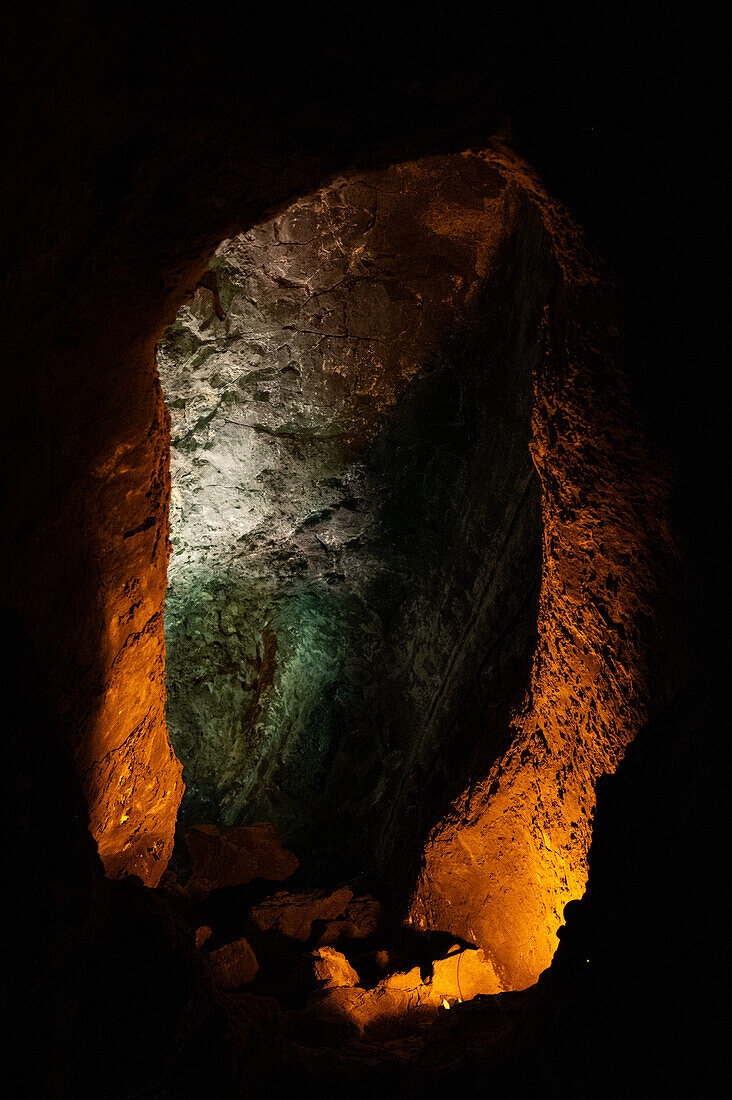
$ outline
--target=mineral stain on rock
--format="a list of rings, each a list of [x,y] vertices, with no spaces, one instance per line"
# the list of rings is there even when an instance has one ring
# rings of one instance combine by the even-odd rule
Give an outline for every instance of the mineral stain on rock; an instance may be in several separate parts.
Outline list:
[[[541,294],[527,295],[513,241],[521,203],[487,160],[468,156],[438,157],[340,181],[298,201],[272,220],[222,244],[210,264],[211,277],[179,314],[158,347],[159,372],[172,420],[171,558],[166,606],[168,724],[185,777],[184,822],[273,820],[289,845],[307,850],[323,869],[393,871],[393,853],[408,845],[400,874],[415,870],[419,845],[436,814],[435,794],[460,784],[462,767],[479,734],[500,740],[500,717],[527,680],[540,567],[539,487],[529,452],[532,359],[536,357]],[[539,255],[530,279],[540,287],[544,278]]]

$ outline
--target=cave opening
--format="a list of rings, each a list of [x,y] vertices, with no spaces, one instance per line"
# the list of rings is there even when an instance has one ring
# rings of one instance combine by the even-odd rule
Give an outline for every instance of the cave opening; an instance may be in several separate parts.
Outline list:
[[[89,458],[82,505],[98,587],[79,571],[79,598],[96,601],[87,617],[87,699],[72,737],[74,822],[88,813],[89,831],[71,851],[89,877],[91,954],[73,962],[87,988],[146,988],[149,1017],[207,1047],[207,1020],[230,1053],[265,1026],[298,1067],[315,1047],[347,1062],[367,1043],[377,1064],[394,1068],[392,1042],[407,1042],[413,1059],[436,1037],[447,1060],[464,1005],[520,1017],[555,955],[567,906],[586,890],[597,780],[613,770],[663,694],[660,598],[673,550],[666,520],[667,473],[649,452],[627,398],[621,367],[621,339],[608,279],[569,216],[513,151],[498,141],[482,151],[429,157],[343,175],[246,223],[203,256],[121,372],[93,376],[108,406]],[[95,993],[84,1001],[78,1050],[97,1074],[115,1027]],[[82,704],[67,692],[61,710],[72,717]],[[128,1017],[139,1008],[132,997],[113,1011]]]
[[[541,561],[539,484],[529,450],[533,374],[546,274],[515,240],[518,213],[505,178],[478,156],[428,159],[336,182],[218,248],[202,284],[158,345],[158,368],[172,423],[171,555],[166,598],[167,720],[186,783],[181,824],[274,822],[286,843],[305,851],[313,874],[376,873],[393,887],[413,881],[425,835],[467,779],[466,764],[479,743],[488,767],[506,747],[509,714],[527,687],[534,644]]]
[[[157,344],[157,367],[171,422],[171,552],[165,601],[167,726],[187,786],[178,811],[176,852],[160,886],[181,901],[220,983],[297,1001],[303,950],[330,1005],[361,1029],[404,1015],[410,1002],[432,1012],[478,994],[526,988],[551,963],[565,904],[583,894],[597,777],[615,768],[644,713],[644,653],[628,623],[651,591],[648,532],[638,520],[637,498],[655,494],[661,511],[663,486],[638,477],[643,447],[619,415],[626,399],[614,358],[616,334],[605,285],[579,234],[516,156],[498,146],[484,152],[432,157],[341,177],[219,245],[193,293]]]
[[[429,6],[416,21],[391,9],[320,20],[312,6],[181,10],[72,1],[42,15],[15,4],[8,11],[4,210],[7,214],[2,608],[5,648],[2,768],[8,808],[3,899],[3,1015],[10,1040],[6,1090],[34,1096],[453,1095],[485,1091],[532,1095],[714,1094],[724,1044],[719,1009],[720,736],[725,716],[718,606],[725,585],[719,521],[723,377],[713,256],[724,220],[716,211],[718,64],[711,26],[692,11],[633,19]],[[512,447],[521,432],[532,479],[515,527],[506,526]],[[189,338],[191,392],[163,393],[165,349]],[[212,371],[234,333],[245,370]],[[238,310],[265,331],[258,365],[249,323],[234,326]],[[239,494],[228,454],[248,455]],[[195,512],[203,481],[222,501]],[[401,185],[374,196],[374,176]],[[513,538],[503,556],[492,532]]]
[[[228,983],[238,964],[254,987],[281,995],[292,979],[291,957],[283,974],[253,923],[232,920],[225,887],[243,886],[253,872],[241,869],[241,849],[261,844],[263,828],[276,830],[273,878],[282,876],[281,840],[295,855],[287,865],[288,892],[262,899],[250,911],[255,923],[294,928],[312,951],[339,948],[338,976],[352,961],[402,1008],[408,971],[429,1008],[512,985],[465,930],[412,919],[409,914],[426,838],[475,775],[488,772],[511,743],[511,716],[528,688],[536,640],[541,568],[540,484],[529,449],[542,306],[550,280],[548,257],[536,228],[522,239],[523,210],[506,177],[486,157],[434,157],[339,179],[218,247],[196,290],[157,345],[157,366],[171,422],[171,552],[165,608],[167,723],[186,786],[177,821],[178,844],[170,870],[198,902],[210,958],[228,959]],[[443,956],[441,982],[434,977],[432,956]],[[248,947],[236,962],[229,939]]]

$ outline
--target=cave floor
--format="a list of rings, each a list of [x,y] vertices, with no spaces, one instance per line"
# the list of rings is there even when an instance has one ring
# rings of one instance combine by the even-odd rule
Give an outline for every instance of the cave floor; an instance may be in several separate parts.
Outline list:
[[[499,1058],[531,1007],[534,991],[506,992],[489,960],[479,950],[448,933],[421,931],[382,905],[362,876],[326,889],[312,888],[296,858],[284,849],[273,826],[260,824],[246,827],[198,826],[185,834],[191,858],[186,866],[168,870],[156,892],[190,930],[202,965],[235,1030],[249,1036],[252,1020],[269,1021],[287,1052],[279,1072],[301,1072],[334,1084],[387,1077],[394,1088],[423,1073],[432,1076],[457,1061],[470,1060],[471,1042],[479,1042],[481,1060]]]

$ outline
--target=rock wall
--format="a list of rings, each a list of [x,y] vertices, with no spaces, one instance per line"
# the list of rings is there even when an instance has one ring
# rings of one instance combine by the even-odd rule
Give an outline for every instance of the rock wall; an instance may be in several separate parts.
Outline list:
[[[242,8],[223,21],[200,16],[190,20],[157,4],[131,12],[72,0],[38,21],[32,11],[8,10],[8,133],[5,151],[6,270],[3,275],[7,424],[2,439],[5,482],[1,508],[0,601],[24,623],[84,783],[93,835],[99,840],[109,873],[135,872],[156,883],[169,855],[182,784],[165,729],[162,618],[166,568],[167,490],[164,481],[167,444],[155,374],[155,344],[199,279],[219,241],[243,231],[355,163],[385,165],[418,153],[460,149],[498,124],[493,92],[434,95],[434,80],[417,72],[415,88],[403,65],[410,55],[369,18],[356,38],[338,24],[339,48],[325,48],[322,29],[309,11],[290,11],[284,36],[276,19],[254,19]],[[463,71],[462,48],[448,67],[441,50],[440,73]],[[374,88],[352,77],[359,65],[364,74],[380,73]],[[273,31],[277,29],[277,76],[273,79]],[[411,26],[402,41],[415,43]]]
[[[169,720],[191,784],[186,813],[232,822],[271,817],[315,865],[378,870],[403,883],[432,826],[409,912],[415,925],[452,932],[485,949],[506,989],[530,985],[551,960],[564,905],[584,892],[596,778],[614,769],[648,714],[661,596],[673,553],[665,519],[666,473],[645,449],[624,389],[610,287],[566,214],[513,155],[496,148],[485,154],[435,159],[340,181],[219,249],[212,267],[218,277],[182,312],[161,346],[159,360],[174,423],[174,554],[167,605]],[[541,597],[535,602],[537,503],[528,445],[541,486]],[[534,373],[531,440],[528,433],[529,374]]]
[[[507,710],[525,688],[534,638],[540,564],[539,487],[530,457],[531,375],[536,360],[542,304],[549,293],[541,237],[527,229],[527,205],[485,159],[467,154],[429,159],[338,180],[275,218],[220,246],[210,267],[215,276],[180,313],[158,347],[159,372],[172,419],[172,554],[166,603],[168,722],[188,787],[181,813],[188,822],[273,820],[312,867],[372,870],[413,882],[422,842],[450,791],[465,781],[464,762],[479,740],[492,759],[503,745]]]
[[[44,179],[49,158],[55,158],[59,180],[84,180],[55,196],[52,236],[47,237],[35,207],[14,231],[12,249],[18,265],[5,290],[15,309],[8,336],[10,429],[3,441],[5,469],[11,470],[23,455],[23,476],[8,478],[3,497],[2,605],[17,612],[38,655],[39,670],[48,680],[65,738],[72,751],[88,805],[90,825],[109,875],[137,874],[150,886],[159,881],[171,853],[177,812],[183,790],[180,765],[171,748],[165,718],[163,611],[168,559],[169,427],[155,367],[155,344],[183,301],[191,295],[214,247],[230,229],[233,209],[240,225],[261,222],[265,207],[309,191],[321,178],[327,158],[297,166],[265,153],[223,174],[214,141],[205,155],[191,157],[187,137],[170,132],[168,117],[160,120],[156,138],[136,149],[123,210],[111,219],[99,195],[100,159],[115,178],[120,131],[95,114],[93,136],[81,151],[65,132],[56,136],[57,146],[38,150],[38,164],[24,163],[24,171]],[[185,168],[174,188],[168,176],[168,162],[157,158],[162,147]]]
[[[508,989],[528,987],[551,961],[565,904],[584,893],[597,778],[615,769],[626,747],[648,718],[651,698],[659,705],[679,670],[668,647],[665,599],[675,556],[666,515],[668,471],[648,450],[627,397],[620,362],[620,340],[607,281],[564,211],[547,198],[537,181],[513,156],[504,153],[489,159],[504,170],[534,205],[553,255],[555,277],[543,320],[542,350],[535,376],[535,397],[531,451],[542,485],[543,560],[537,643],[529,690],[513,718],[512,746],[487,770],[474,769],[474,779],[430,837],[409,918],[422,927],[445,927],[484,947]]]
[[[150,569],[148,541],[129,539],[128,574],[116,572],[117,536],[149,518],[142,500],[164,444],[135,452],[136,481],[91,478],[98,455],[128,454],[154,421],[154,344],[198,278],[218,242],[266,219],[278,204],[308,193],[348,165],[365,163],[377,142],[381,164],[486,141],[503,113],[515,115],[518,139],[555,193],[574,200],[623,275],[637,337],[630,370],[684,474],[676,521],[690,533],[688,590],[701,657],[689,712],[697,718],[712,691],[722,700],[724,647],[717,607],[727,560],[718,519],[726,402],[710,400],[728,376],[714,278],[698,257],[720,237],[713,182],[720,161],[715,140],[693,141],[693,155],[684,155],[684,140],[714,115],[718,59],[706,44],[706,23],[684,13],[663,21],[671,48],[658,50],[658,19],[619,21],[600,36],[591,11],[566,35],[551,34],[553,19],[512,21],[510,33],[480,27],[469,12],[425,10],[422,19],[385,22],[366,11],[356,36],[345,19],[323,26],[307,7],[288,13],[288,30],[240,5],[238,19],[182,19],[164,6],[95,6],[72,0],[37,17],[26,5],[9,7],[5,156],[4,375],[2,601],[19,612],[5,639],[15,654],[26,630],[35,644],[26,677],[5,661],[7,696],[29,723],[3,738],[12,790],[9,960],[26,1004],[32,1060],[10,1030],[17,1064],[5,1072],[32,1093],[37,1061],[52,1056],[63,1071],[36,1087],[36,1094],[160,1092],[163,1045],[149,1026],[170,1013],[170,999],[150,1000],[146,951],[126,951],[108,986],[93,965],[80,983],[78,961],[89,957],[89,935],[68,897],[89,889],[83,859],[69,858],[76,844],[88,851],[84,799],[66,802],[69,784],[53,750],[53,724],[83,763],[88,738],[100,753],[124,740],[112,709],[95,706],[119,650],[105,641],[108,622],[122,607],[121,590]],[[602,1004],[594,1046],[572,1022],[566,1057],[540,1028],[559,1096],[571,1091],[574,1044],[585,1045],[590,1088],[603,1089],[609,1064],[624,1087],[632,1079],[658,1086],[659,1064],[678,1090],[667,1056],[678,1026],[698,1035],[697,998],[708,997],[704,1039],[722,1049],[717,988],[719,935],[698,926],[718,901],[720,823],[704,821],[725,800],[705,774],[721,756],[722,707],[707,724],[696,726],[682,712],[678,738],[688,752],[673,764],[663,725],[644,771],[633,771],[640,789],[627,843],[616,843],[627,819],[627,788],[620,787],[605,838],[621,872],[607,875],[602,913],[613,996],[592,968],[593,999],[579,1002],[580,1025]],[[79,944],[67,967],[72,996],[59,1002],[56,981],[35,985],[41,958],[60,953],[69,935]],[[495,1048],[496,1007],[492,998],[471,1055],[463,1092],[473,1089],[481,1052]],[[628,1010],[627,987],[642,988],[661,1041],[652,1047]],[[181,1076],[169,1091],[192,1091],[190,1049],[176,1040],[169,1059]],[[443,1092],[456,1089],[453,1016],[450,1012]],[[650,825],[651,854],[626,865],[635,830]],[[711,1068],[706,1049],[690,1054],[686,1078],[698,1095],[700,1069]],[[646,787],[650,780],[668,796],[672,841]],[[118,828],[119,851],[146,826],[137,815]],[[124,1071],[131,1060],[153,1056],[145,1080],[129,1081]],[[153,734],[166,745],[162,719],[128,749],[131,764]],[[112,883],[113,910],[126,931],[131,914]],[[49,679],[49,714],[33,715],[40,685]],[[90,1082],[84,1056],[90,1052],[104,1068],[102,1081]],[[23,1011],[16,993],[5,1014],[12,1028]],[[88,1089],[62,1069],[79,1059]],[[171,969],[157,939],[150,954],[169,976]],[[509,108],[497,100],[502,76],[509,76]],[[106,800],[98,798],[91,829],[98,831]],[[629,1065],[626,1042],[631,1030],[638,1063]],[[76,1033],[69,1020],[80,1004],[85,1007]],[[246,1058],[243,1073],[251,1089],[254,1059]],[[199,1066],[201,1091],[217,1088]],[[442,1082],[430,1076],[423,1093],[432,1096]],[[136,986],[128,959],[146,973]],[[162,830],[172,830],[175,799]],[[111,597],[101,602],[110,568]],[[658,624],[658,653],[668,644]],[[615,911],[628,923],[619,937]],[[116,952],[108,941],[93,956]],[[99,1007],[118,1017],[99,1022]],[[639,928],[636,901],[647,912]],[[420,1071],[432,1069],[420,1049]],[[684,798],[681,826],[674,807]],[[153,879],[160,860],[146,864]]]

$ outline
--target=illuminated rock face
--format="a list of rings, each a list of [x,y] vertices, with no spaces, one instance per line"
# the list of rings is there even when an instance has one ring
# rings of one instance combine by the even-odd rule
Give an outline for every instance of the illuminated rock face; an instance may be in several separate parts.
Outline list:
[[[420,846],[446,794],[464,781],[463,763],[480,738],[493,759],[505,733],[507,713],[528,680],[535,630],[540,562],[539,486],[529,452],[532,370],[537,364],[541,308],[548,291],[540,234],[519,242],[531,214],[502,176],[481,158],[470,155],[436,158],[336,183],[219,248],[213,263],[221,303],[205,288],[182,310],[158,348],[159,369],[172,420],[172,555],[166,604],[168,722],[188,787],[181,811],[188,822],[274,820],[289,844],[317,864],[386,871],[414,878]]]
[[[563,211],[549,200],[513,158],[506,165],[531,192],[555,257],[554,289],[542,326],[542,349],[536,374],[531,451],[542,485],[543,566],[538,635],[529,690],[513,718],[510,749],[486,769],[473,769],[474,783],[458,798],[428,841],[409,919],[422,927],[444,927],[484,947],[506,989],[527,987],[551,961],[565,904],[584,893],[597,777],[615,769],[626,747],[649,716],[649,698],[662,699],[661,681],[671,679],[656,648],[664,634],[663,601],[674,553],[666,516],[667,472],[645,449],[619,370],[619,340],[603,279]]]
[[[161,377],[173,420],[172,560],[166,608],[168,721],[188,786],[183,816],[234,823],[268,818],[314,867],[378,870],[397,886],[415,881],[408,918],[420,927],[446,930],[482,948],[501,989],[531,984],[551,960],[564,905],[584,892],[596,778],[614,767],[648,713],[653,615],[671,549],[664,518],[665,477],[643,450],[617,367],[618,339],[605,284],[572,224],[515,157],[494,153],[436,158],[337,182],[219,249],[213,263],[219,295],[200,289],[158,348]]]
[[[181,766],[169,743],[165,721],[165,641],[161,606],[165,589],[165,568],[170,547],[164,514],[169,498],[169,467],[166,444],[169,420],[156,378],[147,399],[152,398],[152,417],[138,440],[98,463],[94,472],[101,492],[102,506],[98,532],[98,554],[105,581],[101,588],[105,626],[98,641],[107,663],[107,678],[91,712],[90,737],[79,747],[78,764],[83,780],[93,834],[108,875],[112,877],[133,873],[153,885],[160,878],[170,857],[176,814],[183,789]]]

